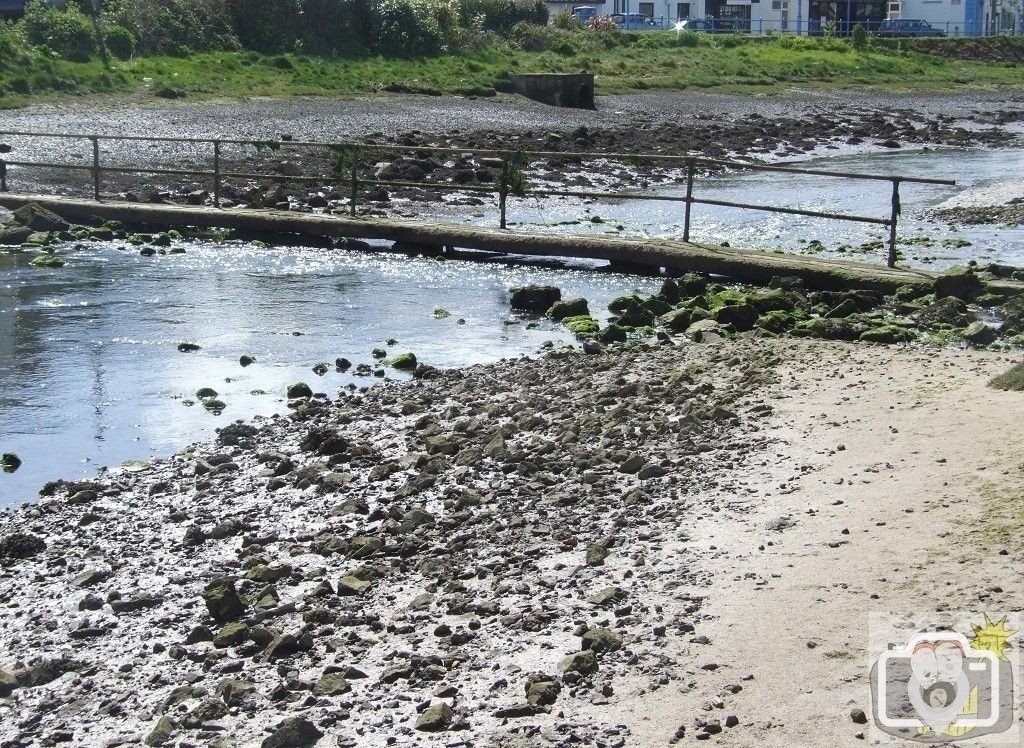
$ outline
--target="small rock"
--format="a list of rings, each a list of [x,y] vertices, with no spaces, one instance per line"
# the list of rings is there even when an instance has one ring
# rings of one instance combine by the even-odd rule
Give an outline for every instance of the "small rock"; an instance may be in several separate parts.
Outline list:
[[[446,703],[442,702],[430,707],[423,712],[416,721],[415,729],[426,732],[440,732],[448,729],[452,722],[454,715],[452,708]]]
[[[314,745],[324,734],[312,723],[304,718],[298,717],[293,717],[285,720],[276,727],[271,735],[262,741],[261,748],[307,748]]]

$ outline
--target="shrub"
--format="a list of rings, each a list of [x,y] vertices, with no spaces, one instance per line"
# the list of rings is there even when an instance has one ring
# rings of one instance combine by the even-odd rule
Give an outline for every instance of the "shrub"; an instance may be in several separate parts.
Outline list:
[[[23,33],[27,41],[32,45],[48,47],[61,57],[73,61],[86,61],[96,53],[97,41],[92,22],[74,6],[69,6],[64,10],[57,10],[43,0],[32,0],[26,7],[24,16],[20,24]]]
[[[0,71],[14,67],[15,62],[22,52],[22,46],[13,26],[5,21],[0,20]]]
[[[369,0],[300,0],[300,34],[304,50],[310,53],[327,56],[340,55],[352,56],[366,53],[376,43],[378,24],[377,15]]]
[[[867,33],[863,25],[858,24],[853,27],[851,38],[851,44],[854,50],[859,51],[866,51],[868,44],[868,38]]]
[[[135,52],[142,54],[160,54],[181,55],[188,51],[237,50],[240,45],[224,0],[105,0],[103,12],[104,23],[108,26],[121,26],[128,30],[135,40]]]
[[[566,10],[555,15],[552,20],[552,25],[556,28],[566,30],[579,30],[583,28],[583,24],[579,19],[572,15]]]
[[[549,18],[549,11],[543,0],[458,0],[459,16],[463,25],[469,27],[477,24],[478,18],[480,27],[487,30],[506,32],[512,29],[518,23],[530,23],[538,25],[547,25]]]
[[[454,39],[458,28],[458,18],[452,6],[441,0],[380,0],[378,7],[379,20],[375,51],[385,56],[417,56],[438,54]]]
[[[688,47],[695,47],[700,45],[700,34],[692,31],[679,31],[677,35],[675,42],[677,46]]]
[[[522,23],[518,23],[509,32],[509,38],[525,51],[536,52],[542,52],[550,49],[553,43],[564,36],[567,32],[551,27]]]
[[[300,10],[298,0],[228,0],[228,5],[237,35],[243,45],[247,48],[266,53],[273,53],[293,50],[298,37]]]
[[[128,60],[134,55],[136,41],[134,35],[127,29],[121,26],[115,24],[106,27],[104,30],[104,40],[108,50],[113,56],[123,60]]]

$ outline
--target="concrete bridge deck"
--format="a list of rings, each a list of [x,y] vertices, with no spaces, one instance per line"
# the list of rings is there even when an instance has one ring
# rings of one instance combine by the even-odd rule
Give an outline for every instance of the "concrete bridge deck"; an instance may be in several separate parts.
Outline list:
[[[222,209],[182,205],[83,200],[55,196],[0,193],[0,206],[12,209],[35,202],[73,221],[118,220],[129,224],[165,227],[229,228],[247,232],[288,233],[319,237],[386,240],[432,246],[446,246],[508,254],[586,258],[633,266],[664,268],[671,272],[693,271],[721,275],[743,282],[766,283],[774,276],[800,277],[808,288],[823,289],[865,288],[890,293],[902,285],[930,286],[939,273],[914,269],[894,268],[858,262],[823,259],[801,255],[739,249],[667,239],[604,236],[558,235],[412,220],[250,209]],[[1007,295],[1024,294],[1024,283],[1006,280],[988,282],[990,291]]]

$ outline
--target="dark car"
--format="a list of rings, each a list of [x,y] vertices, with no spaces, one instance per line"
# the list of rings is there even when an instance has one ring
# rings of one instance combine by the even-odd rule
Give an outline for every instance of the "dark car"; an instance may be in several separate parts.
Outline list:
[[[611,15],[611,19],[618,28],[627,30],[648,29],[659,25],[654,19],[646,15],[638,13],[620,13]]]
[[[681,30],[705,33],[734,33],[740,30],[738,25],[734,19],[720,19],[706,18],[704,19],[688,19],[681,22],[676,28]]]
[[[5,18],[16,18],[22,16],[28,0],[0,0],[0,19]],[[48,0],[50,5],[55,7],[62,8],[66,6],[66,0]]]
[[[875,35],[879,37],[940,37],[946,35],[944,31],[933,27],[923,20],[917,19],[891,19],[882,21]]]

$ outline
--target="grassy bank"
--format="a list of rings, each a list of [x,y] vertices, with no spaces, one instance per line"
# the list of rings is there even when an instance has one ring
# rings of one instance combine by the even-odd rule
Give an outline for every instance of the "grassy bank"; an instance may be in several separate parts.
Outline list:
[[[880,86],[898,88],[944,89],[961,86],[1021,86],[1024,81],[1019,61],[1024,52],[1024,39],[956,40],[918,52],[915,42],[875,44],[858,52],[846,40],[774,37],[752,38],[652,32],[637,34],[557,30],[534,27],[517,38],[493,39],[474,50],[419,59],[371,57],[332,59],[292,54],[265,55],[245,51],[201,53],[183,57],[146,57],[114,62],[108,71],[98,60],[78,63],[40,54],[23,55],[18,65],[0,66],[0,109],[58,96],[89,94],[124,94],[169,98],[363,94],[380,91],[490,95],[517,72],[595,72],[599,94],[644,90],[772,90],[787,86]]]

